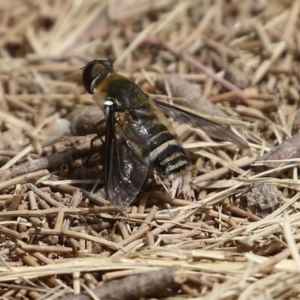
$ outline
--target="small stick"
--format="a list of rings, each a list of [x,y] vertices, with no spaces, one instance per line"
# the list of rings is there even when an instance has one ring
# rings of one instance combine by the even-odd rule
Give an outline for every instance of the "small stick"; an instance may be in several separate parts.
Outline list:
[[[169,289],[177,289],[188,279],[185,270],[181,267],[177,266],[173,266],[140,274],[131,275],[127,277],[103,283],[103,285],[92,290],[93,294],[99,299],[104,300],[108,299],[112,300],[123,299],[137,299],[149,297],[152,295],[158,295],[165,292]],[[89,300],[91,295],[87,292],[83,292],[83,293],[60,298],[60,300]]]
[[[8,187],[21,183],[27,182],[33,179],[39,178],[49,174],[50,173],[46,170],[42,170],[34,172],[33,172],[23,175],[7,180],[3,182],[0,182],[0,190],[2,190]]]
[[[64,205],[55,200],[47,194],[43,192],[43,191],[32,184],[30,183],[27,184],[27,185],[29,189],[30,189],[36,194],[46,201],[47,203],[53,205],[51,206],[60,207],[65,207]]]
[[[9,194],[8,196],[10,196],[10,198],[4,200],[0,200],[0,208],[7,207],[13,200],[13,196],[12,198]]]
[[[0,48],[2,49],[4,45],[8,42],[10,36],[14,36],[16,35],[25,29],[30,24],[34,22],[38,17],[38,16],[37,12],[30,12],[32,13],[28,14],[27,18],[22,19],[22,22],[21,19],[19,23],[18,21],[15,26],[6,31],[6,33],[0,40]]]
[[[149,194],[147,193],[145,193],[142,197],[139,204],[138,209],[138,213],[144,213],[146,206],[147,208],[147,203],[149,198]]]
[[[166,231],[171,228],[175,226],[182,221],[197,212],[194,209],[193,211],[185,212],[181,212],[176,215],[174,219],[169,222],[165,222],[159,227],[152,230],[153,237],[155,237],[161,233],[161,232]],[[126,252],[131,250],[139,245],[144,245],[145,241],[141,238],[142,239],[137,239],[120,250],[116,252],[111,256],[113,257],[117,257],[124,254],[124,251],[126,254]]]
[[[204,181],[215,180],[231,171],[232,170],[227,167],[221,167],[221,168],[211,171],[205,174],[201,175],[197,177],[193,180],[193,184],[197,185],[199,183]],[[256,157],[244,157],[234,162],[235,163],[237,167],[241,168],[252,164],[256,159]]]
[[[169,52],[178,57],[182,56],[184,60],[190,64],[191,64],[211,78],[216,82],[220,83],[223,86],[229,90],[234,91],[235,91],[242,97],[244,97],[243,92],[242,90],[230,82],[223,78],[219,76],[209,68],[204,65],[192,56],[187,54],[182,55],[179,49],[168,44],[167,44],[163,41],[156,38],[151,37],[146,37],[143,42],[147,44],[155,45],[159,47],[160,46],[167,49]],[[129,37],[130,40],[134,39],[137,35],[136,33],[131,33]]]
[[[150,230],[150,226],[148,224],[154,219],[157,212],[157,208],[154,206],[153,206],[147,217],[145,219],[145,223],[142,223],[139,229],[128,237],[128,238],[123,240],[119,243],[117,244],[120,246],[125,246],[129,244],[135,240],[138,239],[143,236]]]
[[[9,229],[9,228],[2,226],[0,226],[0,234],[2,234],[7,237],[8,237],[13,240],[18,239],[20,239],[20,233],[17,232],[17,231]]]
[[[230,220],[231,220],[237,223],[247,223],[248,221],[243,218],[232,217],[224,214],[222,213],[216,212],[215,210],[208,208],[200,208],[199,210],[204,213],[208,216],[219,219],[226,223],[230,222]]]
[[[72,247],[73,251],[77,252],[80,251],[81,247],[77,241],[75,240],[77,239],[72,238],[68,238],[67,240],[71,247]]]
[[[23,233],[22,237],[20,239],[24,240],[23,239],[23,238],[27,239],[26,234],[27,236],[27,227],[20,219],[22,218],[17,218],[21,221],[19,222],[18,223],[18,230],[21,234]],[[18,206],[18,211],[22,211],[28,208],[27,207],[24,203],[23,203]]]
[[[57,208],[51,208],[39,210],[31,211],[32,210],[16,211],[0,211],[0,220],[1,218],[22,217],[44,217],[47,215],[55,215],[60,211],[58,210],[63,210],[65,214],[76,215],[85,215],[89,214],[106,213],[118,212],[117,208],[111,207],[104,207],[82,208],[71,208],[65,207],[61,208],[55,207]]]
[[[59,246],[54,246],[44,245],[46,246],[38,245],[28,245],[21,241],[22,240],[17,240],[16,242],[19,247],[23,250],[27,252],[47,253],[53,253],[64,254],[68,254],[73,252],[73,250],[71,247]]]
[[[30,234],[43,235],[62,235],[61,230],[57,230],[45,228],[33,228],[29,229],[29,231]]]
[[[282,33],[281,39],[284,40],[289,43],[292,42],[292,39],[296,29],[296,25],[298,21],[298,17],[300,8],[300,3],[298,0],[294,0],[296,1],[293,1],[293,4],[290,9],[290,15],[286,22],[284,30]]]
[[[216,103],[227,101],[225,102],[231,102],[238,101],[240,98],[239,94],[235,91],[230,91],[228,92],[227,92],[213,96],[212,96],[208,98],[209,102]]]
[[[262,24],[258,19],[257,19],[253,21],[253,23],[254,27],[257,32],[258,35],[264,47],[267,51],[267,52],[272,53],[273,51],[270,40],[265,30],[265,29]]]
[[[280,41],[276,46],[273,51],[273,53],[270,59],[264,61],[257,69],[253,77],[251,85],[255,85],[263,78],[270,68],[282,54],[285,50],[287,46],[287,43],[284,41]]]
[[[147,232],[145,238],[145,245],[149,246],[151,247],[155,245],[153,233],[151,232]]]
[[[126,239],[130,236],[129,234],[126,226],[124,222],[122,221],[117,221],[116,224],[116,226],[118,226],[120,232],[122,237],[124,238],[122,239]]]
[[[144,219],[146,218],[148,214],[146,213],[141,214],[139,213],[134,214],[132,213],[128,213],[127,215],[126,213],[126,218],[131,219]],[[155,220],[170,220],[170,215],[168,214],[160,214],[162,213],[155,215]],[[161,193],[162,195],[164,194],[162,193]],[[155,192],[150,192],[153,193]],[[140,222],[142,222],[141,220]]]
[[[25,264],[31,266],[35,267],[40,266],[36,261],[33,256],[30,255],[26,253],[23,249],[19,248],[16,248],[16,252],[20,257]],[[58,285],[58,284],[54,276],[48,276],[44,278],[46,279],[45,281],[50,287],[54,287]]]
[[[277,168],[277,167],[286,165],[292,162],[291,161],[281,162],[279,161],[281,160],[285,160],[285,159],[289,160],[295,158],[299,158],[300,156],[300,133],[298,133],[286,140],[263,155],[261,157],[257,158],[257,162],[259,163],[259,161],[278,160],[278,162],[264,162],[263,165],[269,169]]]
[[[55,262],[51,259],[50,259],[43,254],[39,252],[34,252],[36,253],[32,253],[33,256],[37,258],[37,259],[45,264],[52,264]]]
[[[17,209],[19,205],[23,195],[18,190],[17,188],[14,194],[13,198],[10,204],[7,209],[7,210],[12,211]]]
[[[230,212],[238,215],[242,217],[244,217],[252,221],[257,221],[261,220],[261,218],[249,212],[243,210],[233,205],[228,201],[225,199],[222,204],[222,205],[224,208],[226,210]]]
[[[119,250],[120,248],[121,247],[117,244],[107,240],[103,238],[95,237],[88,234],[76,232],[69,230],[63,229],[61,232],[62,235],[65,236],[74,238],[78,239],[82,239],[93,242],[98,243],[103,246],[114,250]]]
[[[185,98],[189,100],[186,104],[192,108],[202,113],[206,113],[210,115],[222,116],[226,116],[226,114],[195,89],[190,82],[186,81],[177,74],[170,74],[167,78],[167,80],[171,90],[172,96]]]
[[[161,192],[154,191],[150,191],[149,194],[150,196],[160,200],[161,201],[171,204],[173,206],[186,206],[191,205],[191,202],[187,200],[179,199],[174,199],[169,195],[165,194]]]
[[[63,164],[71,161],[71,157],[69,153],[61,153],[59,154],[53,155],[49,157],[43,157],[23,163],[17,166],[13,167],[9,169],[3,170],[0,171],[0,177],[2,178],[7,176],[12,178],[33,172],[45,169],[57,167]],[[46,173],[40,176],[41,177],[47,175]],[[47,171],[43,170],[42,173]]]
[[[37,204],[35,195],[33,191],[31,190],[29,191],[28,192],[28,196],[30,208],[32,210],[36,210],[38,209],[38,205]]]
[[[63,210],[60,210],[57,215],[55,224],[54,226],[54,230],[58,230],[62,229],[62,226],[65,215]]]

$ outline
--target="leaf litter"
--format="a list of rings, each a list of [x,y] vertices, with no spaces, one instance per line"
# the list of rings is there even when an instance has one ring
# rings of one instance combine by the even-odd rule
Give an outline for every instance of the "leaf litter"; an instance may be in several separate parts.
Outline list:
[[[176,299],[297,299],[299,295],[300,238],[299,187],[298,111],[300,84],[299,59],[300,45],[299,0],[273,1],[198,1],[142,0],[40,1],[0,0],[0,114],[1,124],[0,155],[0,235],[1,239],[0,292],[2,299],[129,299],[137,298]],[[101,156],[102,143],[99,139],[90,147],[96,124],[103,116],[83,87],[81,81],[81,68],[92,59],[110,59],[117,71],[134,81],[153,97],[187,107],[230,128],[248,142],[250,149],[242,149],[228,142],[212,141],[201,129],[181,124],[173,119],[174,128],[188,153],[195,171],[192,183],[195,201],[169,197],[170,183],[162,177],[151,176],[137,200],[122,214],[110,205],[103,190],[103,170]]]

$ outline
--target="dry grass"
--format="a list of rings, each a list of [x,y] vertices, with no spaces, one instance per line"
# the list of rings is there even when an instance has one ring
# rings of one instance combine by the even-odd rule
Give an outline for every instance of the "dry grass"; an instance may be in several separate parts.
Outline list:
[[[298,299],[300,291],[300,228],[298,167],[299,163],[299,114],[300,68],[299,59],[300,47],[299,0],[271,1],[238,1],[104,0],[76,1],[0,0],[0,109],[1,129],[0,152],[0,235],[1,239],[0,290],[1,299],[70,299],[67,295],[85,292],[72,299],[133,299],[154,297],[160,299]],[[96,58],[108,59],[114,62],[116,70],[134,81],[152,96],[189,106],[203,114],[213,114],[218,122],[229,125],[249,142],[250,149],[240,149],[228,142],[214,142],[199,129],[173,122],[176,130],[190,156],[195,169],[192,185],[196,198],[194,202],[168,196],[169,182],[157,176],[147,184],[138,198],[123,214],[108,204],[102,189],[102,167],[97,156],[79,168],[89,155],[92,128],[103,117],[81,85],[81,68],[89,61]],[[95,153],[100,151],[101,143],[97,142],[92,149]]]

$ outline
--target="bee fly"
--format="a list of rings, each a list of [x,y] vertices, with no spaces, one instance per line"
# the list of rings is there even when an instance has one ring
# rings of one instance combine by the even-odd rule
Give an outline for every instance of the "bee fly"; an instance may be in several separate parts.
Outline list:
[[[87,92],[93,95],[94,101],[104,110],[106,127],[105,136],[105,162],[104,166],[106,190],[110,201],[117,209],[122,210],[128,207],[138,194],[146,178],[150,164],[161,174],[166,176],[184,191],[188,190],[191,177],[190,172],[190,164],[184,150],[177,139],[175,132],[164,113],[176,118],[185,123],[189,123],[200,128],[212,137],[221,140],[229,140],[243,147],[248,147],[246,142],[229,130],[218,124],[195,115],[181,107],[171,105],[152,99],[135,84],[121,75],[115,72],[112,64],[105,60],[93,60],[84,67],[82,75],[83,84]]]

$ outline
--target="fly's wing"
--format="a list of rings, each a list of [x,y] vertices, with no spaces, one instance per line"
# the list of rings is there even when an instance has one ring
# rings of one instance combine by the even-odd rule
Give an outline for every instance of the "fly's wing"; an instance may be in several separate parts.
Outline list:
[[[132,120],[130,116],[123,113],[118,115],[118,120],[116,120],[115,113],[110,110],[106,121],[107,124],[105,140],[105,178],[106,188],[110,202],[119,210],[123,210],[127,208],[136,197],[146,178],[149,167],[149,151],[148,136],[146,130],[141,126]]]
[[[218,140],[226,141],[230,141],[241,147],[245,148],[249,148],[247,142],[228,129],[219,124],[212,121],[206,119],[200,116],[195,114],[187,109],[175,105],[171,105],[154,99],[155,103],[165,114],[170,116],[182,123],[192,124],[193,126],[198,127],[206,133],[211,137]]]

